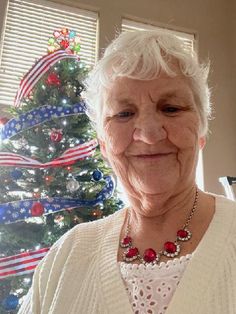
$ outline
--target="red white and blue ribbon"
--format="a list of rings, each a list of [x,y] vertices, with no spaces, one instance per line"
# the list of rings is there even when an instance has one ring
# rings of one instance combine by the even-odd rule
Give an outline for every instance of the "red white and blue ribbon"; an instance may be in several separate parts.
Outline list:
[[[40,202],[44,209],[43,215],[45,215],[63,210],[82,207],[93,207],[104,203],[104,201],[112,196],[114,192],[115,187],[115,183],[114,179],[110,176],[104,177],[105,185],[100,192],[99,191],[94,199],[86,199],[64,198],[56,197],[52,198],[36,199],[27,199],[19,201],[15,201],[7,203],[0,204],[0,224],[6,224],[27,219],[33,216],[31,211],[34,204]]]
[[[34,86],[42,76],[44,74],[49,70],[52,65],[61,60],[67,58],[72,59],[79,60],[79,56],[74,54],[69,50],[59,50],[55,52],[54,53],[43,56],[27,73],[24,77],[21,82],[15,98],[14,104],[17,108],[19,106],[22,99],[22,98],[27,97]]]
[[[59,167],[73,164],[79,160],[85,159],[85,158],[93,155],[98,144],[97,140],[94,139],[90,141],[76,146],[72,148],[67,149],[61,156],[49,162],[45,163],[41,163],[34,159],[16,154],[7,152],[0,152],[0,166],[15,166],[19,168],[38,168]]]
[[[46,122],[51,120],[54,118],[60,118],[72,115],[76,115],[86,113],[86,103],[82,101],[74,105],[66,106],[62,106],[48,105],[37,108],[22,114],[18,117],[10,120],[0,128],[0,136],[1,140],[9,139],[14,136],[26,130]]]
[[[0,280],[9,277],[23,275],[29,274],[33,272],[40,261],[47,253],[49,250],[49,248],[45,248],[34,251],[24,252],[16,255],[2,258],[0,258]]]

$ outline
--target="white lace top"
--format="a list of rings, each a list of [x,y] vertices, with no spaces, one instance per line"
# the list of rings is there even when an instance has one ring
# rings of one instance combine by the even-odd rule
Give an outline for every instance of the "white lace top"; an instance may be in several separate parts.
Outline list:
[[[193,254],[189,254],[166,262],[161,262],[160,265],[148,265],[146,266],[142,264],[129,264],[122,262],[119,263],[122,278],[126,287],[133,310],[135,314],[164,314],[179,283],[189,261],[192,258]]]

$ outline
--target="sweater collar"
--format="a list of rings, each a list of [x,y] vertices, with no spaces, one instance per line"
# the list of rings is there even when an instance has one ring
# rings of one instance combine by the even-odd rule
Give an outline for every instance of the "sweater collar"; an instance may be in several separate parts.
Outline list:
[[[194,254],[194,256],[189,263],[178,286],[166,312],[166,314],[184,313],[204,313],[204,309],[201,309],[206,292],[209,288],[209,284],[215,277],[218,271],[222,266],[227,255],[228,245],[230,238],[230,234],[232,231],[232,224],[235,223],[235,203],[228,200],[226,198],[215,195],[215,213],[209,226],[198,246]]]
[[[117,254],[119,246],[119,240],[121,231],[124,221],[126,214],[127,208],[120,210],[112,216],[108,217],[104,233],[103,241],[100,252],[100,263],[101,285],[102,293],[107,309],[107,313],[118,314],[133,314],[132,308],[128,298],[128,295],[121,277],[120,270],[117,261]]]

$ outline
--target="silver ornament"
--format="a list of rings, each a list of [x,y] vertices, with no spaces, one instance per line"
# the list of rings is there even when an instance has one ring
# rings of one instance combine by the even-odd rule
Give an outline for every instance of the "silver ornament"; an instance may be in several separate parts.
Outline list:
[[[80,185],[79,182],[74,179],[72,179],[68,181],[66,185],[67,190],[71,192],[74,192],[79,189]]]

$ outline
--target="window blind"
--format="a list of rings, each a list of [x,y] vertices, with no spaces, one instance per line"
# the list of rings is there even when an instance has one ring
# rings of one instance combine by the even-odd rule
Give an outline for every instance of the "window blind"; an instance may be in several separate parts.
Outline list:
[[[9,0],[5,25],[5,29],[3,37],[0,65],[0,105],[13,105],[14,98],[20,82],[25,73],[32,67],[36,60],[40,58],[47,53],[47,45],[49,37],[52,37],[54,30],[59,30],[65,27],[71,30],[75,30],[81,39],[81,47],[80,54],[81,60],[90,66],[95,63],[97,55],[97,27],[98,17],[96,13],[91,11],[83,10],[47,1],[25,0]]]
[[[144,23],[136,22],[131,20],[125,19],[123,19],[122,22],[122,31],[126,31],[143,30],[148,30],[163,29],[159,27]],[[168,29],[165,29],[166,30],[172,34],[173,34],[182,40],[183,40],[185,49],[191,53],[193,50],[194,52],[194,43],[195,41],[194,34],[186,33]]]

